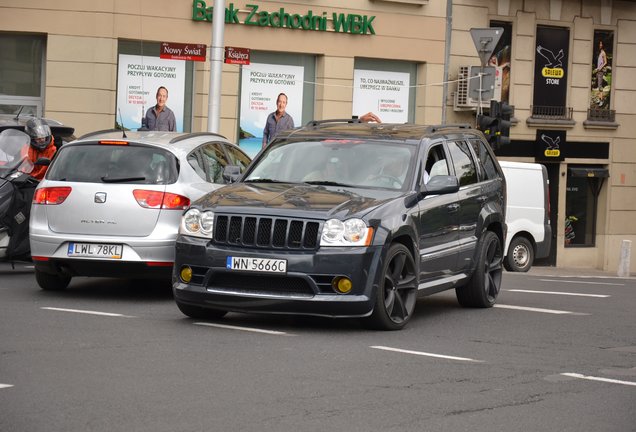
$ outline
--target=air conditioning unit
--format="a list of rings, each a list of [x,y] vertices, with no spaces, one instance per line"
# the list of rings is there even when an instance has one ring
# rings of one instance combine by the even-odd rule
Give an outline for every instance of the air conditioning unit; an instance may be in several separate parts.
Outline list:
[[[478,75],[480,67],[478,66],[459,66],[457,88],[454,94],[454,110],[458,111],[475,110],[479,104],[479,100],[470,97],[469,86],[470,77]],[[502,75],[502,67],[496,67],[494,95],[493,95],[492,99],[499,100],[501,99]],[[490,105],[490,99],[480,101],[482,108],[488,108]]]

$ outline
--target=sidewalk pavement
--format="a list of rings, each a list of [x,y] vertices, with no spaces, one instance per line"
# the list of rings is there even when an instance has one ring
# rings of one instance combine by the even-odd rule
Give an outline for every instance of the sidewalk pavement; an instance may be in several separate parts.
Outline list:
[[[563,277],[582,278],[586,277],[591,278],[606,278],[629,279],[636,279],[636,274],[632,273],[631,272],[630,277],[619,277],[616,272],[609,272],[593,268],[560,268],[552,266],[533,266],[527,274],[532,276],[551,277]]]

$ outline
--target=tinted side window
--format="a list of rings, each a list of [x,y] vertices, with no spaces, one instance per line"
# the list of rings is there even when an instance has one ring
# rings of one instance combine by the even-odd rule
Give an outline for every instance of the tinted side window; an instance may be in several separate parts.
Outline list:
[[[448,145],[456,175],[461,186],[468,185],[478,182],[476,167],[471,155],[468,145],[462,141],[457,142],[449,140]]]
[[[448,175],[449,173],[447,158],[442,144],[438,144],[430,148],[426,159],[425,170],[425,183],[428,182],[428,178],[438,175]]]
[[[232,146],[228,145],[227,144],[226,148],[228,152],[230,160],[230,164],[237,165],[241,167],[241,174],[247,167],[251,161],[249,157],[244,153],[240,150]]]
[[[224,183],[222,175],[224,168],[228,163],[221,144],[217,143],[210,143],[201,147],[201,153],[203,157],[203,162],[207,169],[209,176],[209,181],[216,183]]]
[[[70,146],[65,146],[61,148],[49,170],[47,178],[51,180],[63,181],[100,183],[107,182],[115,182],[141,184],[170,184],[176,182],[178,175],[178,164],[175,156],[168,151],[154,147],[130,145],[107,145],[91,143],[86,145]]]
[[[479,140],[471,140],[470,143],[472,144],[474,151],[478,158],[483,168],[484,173],[487,180],[498,178],[499,176],[495,163],[491,155],[488,151],[483,141]]]

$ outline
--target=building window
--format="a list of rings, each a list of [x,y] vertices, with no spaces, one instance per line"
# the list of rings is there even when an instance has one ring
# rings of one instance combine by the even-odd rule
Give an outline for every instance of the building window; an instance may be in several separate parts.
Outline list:
[[[14,34],[0,34],[0,79],[0,113],[17,114],[20,110],[22,114],[42,115],[44,87],[44,64],[45,36]]]
[[[591,247],[595,246],[596,223],[597,217],[598,196],[605,180],[608,176],[608,170],[601,167],[577,166],[569,166],[568,173],[566,191],[565,247],[572,247],[576,246]]]

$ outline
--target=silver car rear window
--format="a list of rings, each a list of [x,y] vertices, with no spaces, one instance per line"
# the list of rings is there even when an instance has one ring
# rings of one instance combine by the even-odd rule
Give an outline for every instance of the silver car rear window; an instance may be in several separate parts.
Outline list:
[[[172,153],[166,150],[149,146],[137,145],[110,145],[94,143],[80,145],[63,147],[59,150],[45,177],[49,180],[76,182],[152,184],[171,184],[177,181],[179,169],[178,159]]]

